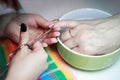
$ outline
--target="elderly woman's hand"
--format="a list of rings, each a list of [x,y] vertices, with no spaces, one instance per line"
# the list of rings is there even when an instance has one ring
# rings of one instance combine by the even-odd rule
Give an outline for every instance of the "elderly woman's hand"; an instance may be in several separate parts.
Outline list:
[[[120,14],[110,17],[102,19],[89,20],[83,21],[74,21],[68,20],[64,21],[60,21],[55,24],[55,27],[65,27],[70,28],[69,30],[63,33],[62,34],[61,39],[64,44],[71,49],[78,52],[83,54],[94,55],[99,55],[109,53],[119,48],[120,46]]]

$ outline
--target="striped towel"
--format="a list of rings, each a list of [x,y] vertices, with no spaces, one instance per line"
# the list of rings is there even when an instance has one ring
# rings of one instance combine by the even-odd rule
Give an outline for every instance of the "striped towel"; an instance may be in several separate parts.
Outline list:
[[[56,45],[51,45],[53,46],[50,46],[45,49],[48,54],[48,60],[47,58],[48,65],[48,69],[46,70],[41,74],[40,75],[37,80],[75,80],[75,79],[73,75],[70,71],[68,67],[68,66],[60,56],[56,48]],[[4,53],[6,60],[6,62],[9,62],[10,60],[8,55],[17,48],[17,45],[13,42],[9,40],[4,40],[6,41],[2,42],[2,48],[4,49]]]

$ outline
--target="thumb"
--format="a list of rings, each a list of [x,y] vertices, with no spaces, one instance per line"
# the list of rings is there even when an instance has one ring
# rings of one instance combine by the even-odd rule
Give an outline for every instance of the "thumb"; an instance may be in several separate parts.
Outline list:
[[[46,20],[46,19],[39,15],[35,15],[34,18],[35,16],[35,20],[37,24],[41,27],[45,29],[49,28],[48,25],[49,25],[49,21]]]
[[[40,51],[38,52],[43,53],[44,52],[42,44],[38,41],[35,43],[34,42],[32,49],[33,47],[33,52]]]
[[[55,23],[55,27],[60,27],[73,28],[77,26],[77,24],[78,26],[80,22],[76,20],[61,20],[63,21],[59,21]]]
[[[19,45],[22,45],[27,43],[29,39],[29,35],[27,30],[27,26],[23,23],[21,25],[20,34],[20,38]]]

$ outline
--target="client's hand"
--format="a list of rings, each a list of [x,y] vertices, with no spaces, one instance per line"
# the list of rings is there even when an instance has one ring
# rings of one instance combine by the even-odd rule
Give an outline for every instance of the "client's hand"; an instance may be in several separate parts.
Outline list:
[[[13,59],[12,60],[11,64],[10,65],[10,69],[9,67],[8,74],[6,80],[36,80],[42,72],[46,69],[48,65],[47,62],[47,54],[44,50],[40,42],[35,42],[37,43],[33,44],[32,50],[28,48],[28,46],[23,47],[23,48],[18,51],[17,52]],[[28,42],[29,38],[28,38],[29,36],[28,31],[25,31],[25,27],[24,25],[21,27],[23,32],[21,32],[20,45],[26,44]]]
[[[81,21],[71,21],[73,20],[60,21],[55,24],[55,27],[67,27],[71,29],[63,33],[62,34],[61,38],[64,44],[71,49],[81,53],[83,54],[94,55],[99,55],[109,53],[119,48],[120,46],[120,14],[113,16],[107,18],[91,20]]]

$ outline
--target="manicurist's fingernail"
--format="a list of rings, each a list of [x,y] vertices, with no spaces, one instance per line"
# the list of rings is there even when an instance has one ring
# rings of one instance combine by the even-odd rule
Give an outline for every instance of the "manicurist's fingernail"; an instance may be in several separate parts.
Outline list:
[[[21,25],[21,32],[26,32],[27,31],[27,27],[23,22]]]

